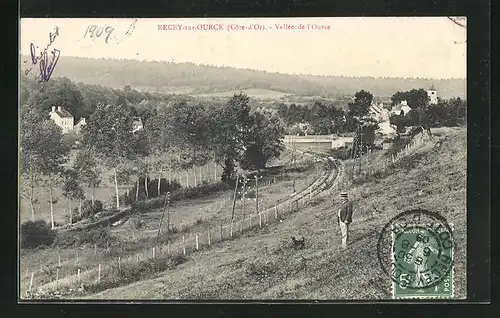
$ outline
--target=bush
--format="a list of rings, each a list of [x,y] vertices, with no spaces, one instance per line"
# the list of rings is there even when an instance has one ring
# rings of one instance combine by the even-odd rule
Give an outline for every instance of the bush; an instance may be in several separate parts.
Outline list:
[[[83,218],[87,218],[93,216],[98,213],[103,211],[103,205],[102,201],[96,200],[92,203],[92,200],[85,200],[82,205],[81,212],[81,217],[77,208],[73,210],[73,222],[77,222],[83,219]]]
[[[411,138],[405,137],[399,137],[401,138],[396,138],[389,149],[388,150],[386,154],[387,157],[389,157],[397,153],[401,150],[405,148],[405,146],[409,143],[410,139]]]
[[[56,231],[52,230],[50,226],[43,220],[39,220],[35,221],[27,221],[21,224],[21,248],[34,248],[42,246],[50,246],[53,242],[56,236]]]
[[[343,160],[347,160],[351,158],[351,152],[349,148],[349,147],[346,146],[338,148],[332,149],[331,149],[328,151],[331,156],[337,159]]]
[[[112,237],[108,230],[105,228],[96,228],[98,229],[71,231],[58,232],[53,243],[53,246],[62,247],[78,247],[87,244],[92,246],[95,244],[98,246],[103,248],[114,245],[117,241],[116,237]]]

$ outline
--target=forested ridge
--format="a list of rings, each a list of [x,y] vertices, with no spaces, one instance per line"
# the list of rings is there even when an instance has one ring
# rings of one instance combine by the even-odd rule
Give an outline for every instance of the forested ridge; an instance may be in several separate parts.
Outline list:
[[[119,88],[129,85],[133,88],[143,91],[171,92],[176,90],[191,94],[254,88],[267,89],[303,96],[320,96],[334,98],[348,95],[352,96],[361,88],[371,92],[374,96],[389,97],[397,91],[406,91],[416,88],[429,88],[432,84],[438,91],[440,97],[447,98],[459,97],[464,98],[466,94],[466,79],[458,79],[384,78],[331,76],[295,75],[228,67],[220,67],[190,63],[153,62],[133,60],[103,59],[97,59],[63,56],[62,55],[53,73],[53,77],[67,77],[73,81]],[[28,56],[21,56],[22,69],[27,69],[30,65]]]

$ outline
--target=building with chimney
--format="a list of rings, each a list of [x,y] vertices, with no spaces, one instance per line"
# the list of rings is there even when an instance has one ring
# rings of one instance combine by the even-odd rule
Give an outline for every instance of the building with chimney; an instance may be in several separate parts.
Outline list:
[[[60,106],[57,107],[53,106],[51,112],[48,114],[50,114],[50,118],[55,122],[55,124],[61,127],[63,133],[73,132],[74,128],[74,119],[73,115],[62,107]]]

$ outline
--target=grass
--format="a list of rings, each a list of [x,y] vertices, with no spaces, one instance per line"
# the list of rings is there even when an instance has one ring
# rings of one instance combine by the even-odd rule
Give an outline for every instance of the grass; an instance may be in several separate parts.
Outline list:
[[[339,250],[340,237],[330,200],[324,201],[293,215],[282,223],[274,224],[258,235],[244,236],[236,241],[221,243],[211,249],[190,255],[190,260],[152,278],[87,296],[88,299],[338,299],[387,299],[391,297],[391,281],[382,271],[378,262],[376,247],[379,233],[388,220],[402,211],[418,207],[441,213],[454,227],[454,237],[457,248],[455,256],[455,298],[465,298],[466,291],[466,131],[462,129],[436,129],[437,137],[450,136],[438,152],[433,146],[433,142],[424,143],[410,155],[411,166],[404,163],[388,167],[390,174],[382,176],[380,180],[366,180],[350,188],[349,193],[355,203],[355,214],[351,229],[350,249]],[[306,237],[306,248],[302,250],[292,249],[290,238],[293,234]]]
[[[100,245],[95,254],[93,246],[83,246],[78,249],[78,264],[83,269],[95,269],[96,264],[109,262],[119,256],[123,258],[133,257],[138,253],[148,252],[152,246],[157,244],[155,238],[160,218],[162,213],[162,209],[157,209],[133,215],[132,219],[144,221],[144,228],[136,229],[131,219],[120,226],[108,228],[112,236],[123,243],[110,247],[107,251]],[[168,238],[174,243],[180,241],[182,235],[197,232],[207,232],[208,226],[212,227],[222,223],[228,224],[230,219],[231,204],[227,204],[224,209],[207,209],[218,199],[225,195],[232,200],[232,190],[227,193],[219,193],[193,200],[175,203],[171,208],[171,218],[173,226],[177,229],[177,233]],[[58,258],[61,258],[62,267],[59,273],[60,277],[76,274],[76,250],[72,248],[46,248],[48,249],[23,250],[21,254],[21,286],[24,291],[29,284],[30,273],[35,270],[37,271],[34,277],[34,286],[39,286],[55,279],[54,269],[58,263]],[[279,199],[283,199],[291,190],[292,180],[296,180],[296,189],[304,188],[319,175],[320,169],[308,169],[304,172],[288,172],[286,180],[269,186],[260,186],[260,207],[269,206]],[[241,203],[236,204],[236,218],[240,218]],[[253,210],[253,206],[248,199],[247,204],[249,214]],[[280,160],[276,160],[272,163],[279,164],[286,160],[286,156]],[[163,242],[166,242],[166,237],[162,237]]]

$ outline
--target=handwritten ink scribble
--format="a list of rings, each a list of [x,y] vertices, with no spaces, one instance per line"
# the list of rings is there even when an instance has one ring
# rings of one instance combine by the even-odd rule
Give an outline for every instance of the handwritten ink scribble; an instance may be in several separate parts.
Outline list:
[[[41,82],[48,82],[56,66],[60,56],[60,50],[54,48],[49,53],[47,52],[50,47],[55,40],[55,39],[59,34],[59,27],[56,27],[54,33],[51,32],[49,35],[49,43],[39,55],[37,55],[36,46],[32,43],[30,43],[30,53],[32,65],[33,66],[38,64],[39,68],[39,76]],[[24,72],[27,76],[31,71],[31,67]]]

